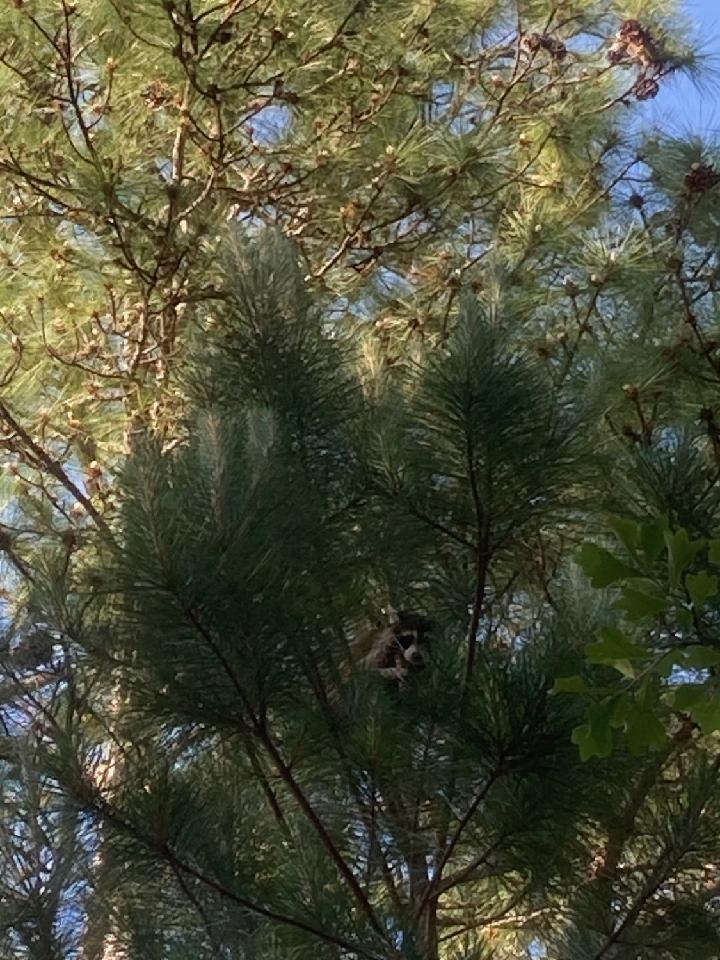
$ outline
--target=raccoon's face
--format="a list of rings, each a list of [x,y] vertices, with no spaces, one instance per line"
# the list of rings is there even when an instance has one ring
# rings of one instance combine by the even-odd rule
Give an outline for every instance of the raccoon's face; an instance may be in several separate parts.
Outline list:
[[[427,633],[431,631],[434,625],[432,621],[418,614],[399,612],[397,621],[392,627],[395,638],[395,644],[399,654],[408,665],[415,669],[420,669],[426,666],[429,656]]]
[[[414,635],[410,633],[405,633],[396,637],[396,642],[400,649],[400,654],[403,660],[411,666],[415,668],[420,668],[425,667],[428,655],[427,652]]]

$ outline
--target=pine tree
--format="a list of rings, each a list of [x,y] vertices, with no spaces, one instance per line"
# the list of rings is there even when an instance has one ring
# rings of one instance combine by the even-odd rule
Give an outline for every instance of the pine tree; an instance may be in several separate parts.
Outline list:
[[[318,952],[333,956],[492,956],[621,957],[713,955],[717,949],[718,759],[712,741],[676,739],[644,757],[619,749],[605,760],[582,764],[569,734],[582,717],[582,705],[551,691],[559,669],[581,662],[586,634],[608,611],[573,611],[572,592],[558,577],[551,588],[567,596],[544,599],[532,560],[539,538],[573,534],[588,485],[587,411],[554,388],[545,363],[503,343],[501,322],[468,296],[443,348],[411,362],[382,366],[359,334],[329,324],[305,287],[293,246],[266,234],[254,245],[228,240],[226,306],[182,377],[190,401],[183,440],[169,451],[151,434],[138,443],[122,477],[122,518],[95,558],[76,565],[50,553],[29,595],[29,614],[63,644],[63,668],[73,680],[49,704],[31,756],[54,836],[76,844],[72,873],[38,892],[40,908],[30,955],[55,955],[40,945],[41,917],[56,938],[83,943],[83,956],[236,956]],[[387,603],[431,613],[436,622],[431,666],[399,687],[352,665],[349,646],[358,623]],[[81,899],[103,953],[61,912],[76,871],[86,878]],[[32,823],[39,812],[17,801]]]
[[[536,317],[528,335],[540,350],[570,353],[593,325],[593,297],[570,301],[561,283],[566,273],[582,288],[591,273],[609,282],[608,232],[589,237],[642,173],[626,108],[670,81],[673,70],[694,68],[678,19],[670,20],[671,1],[635,4],[638,21],[622,19],[628,11],[602,0],[525,0],[516,7],[501,0],[379,3],[332,0],[290,8],[278,1],[258,10],[253,0],[91,0],[86,3],[25,0],[3,6],[0,24],[9,44],[0,63],[2,113],[8,118],[0,165],[8,190],[0,274],[4,302],[3,337],[8,349],[2,414],[16,435],[13,483],[30,496],[36,481],[90,513],[113,509],[107,481],[142,423],[172,432],[182,407],[173,372],[194,324],[223,294],[215,266],[225,220],[234,220],[250,231],[276,224],[299,242],[309,274],[328,302],[372,317],[392,357],[410,340],[443,337],[462,287],[513,289],[519,312]],[[612,274],[634,293],[636,268],[661,272],[635,230]],[[77,465],[90,483],[90,496],[72,479]],[[579,243],[578,259],[562,254]],[[630,228],[619,224],[618,242]]]
[[[0,412],[7,488],[0,537],[6,563],[2,663],[2,946],[8,958],[107,960],[304,954],[373,957],[711,958],[719,953],[717,726],[707,708],[699,732],[667,694],[677,682],[716,694],[712,660],[665,677],[635,669],[637,650],[719,645],[713,590],[698,604],[625,624],[611,594],[592,591],[572,560],[584,539],[603,545],[611,524],[629,541],[662,520],[670,537],[718,538],[717,324],[716,319],[718,157],[711,144],[647,133],[630,120],[677,70],[695,67],[669,3],[496,2],[270,4],[19,0],[4,9],[3,104],[8,121],[0,162],[9,191],[2,261],[5,355]],[[432,618],[431,664],[399,688],[352,663],[352,639],[391,606]],[[678,574],[677,593],[714,571],[712,552]],[[595,648],[621,626],[635,660]]]

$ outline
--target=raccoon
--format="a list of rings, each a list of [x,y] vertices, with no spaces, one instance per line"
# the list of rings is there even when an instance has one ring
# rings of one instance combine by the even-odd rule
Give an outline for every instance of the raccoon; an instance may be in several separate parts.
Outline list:
[[[429,655],[429,635],[434,627],[434,622],[423,615],[413,611],[391,611],[387,624],[380,624],[359,634],[351,646],[354,663],[387,679],[393,680],[399,685],[403,685],[411,673],[426,666]]]

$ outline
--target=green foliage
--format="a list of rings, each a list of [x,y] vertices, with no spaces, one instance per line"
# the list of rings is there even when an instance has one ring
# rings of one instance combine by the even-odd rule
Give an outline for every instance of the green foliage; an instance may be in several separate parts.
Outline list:
[[[586,647],[587,664],[605,664],[621,675],[610,694],[606,685],[595,688],[582,677],[564,677],[556,681],[555,692],[602,698],[588,708],[588,721],[573,733],[584,760],[594,755],[607,756],[612,749],[612,726],[619,726],[626,732],[632,753],[664,746],[667,730],[687,716],[705,735],[720,730],[720,696],[715,669],[720,663],[720,639],[716,634],[718,575],[710,571],[717,568],[717,555],[713,542],[702,539],[691,540],[685,529],[670,530],[664,517],[641,525],[627,518],[613,518],[610,524],[618,540],[637,567],[632,567],[607,549],[586,543],[578,554],[578,562],[596,588],[614,584],[619,594],[613,606],[624,613],[624,627],[607,627],[599,630],[599,641]],[[645,586],[644,591],[634,588],[638,578]],[[660,530],[665,544],[661,547]]]
[[[584,545],[579,556],[578,561],[591,579],[593,586],[600,588],[605,587],[621,579],[641,575],[631,567],[618,559],[605,549],[589,543]]]
[[[563,960],[677,960],[716,956],[720,914],[718,740],[720,505],[717,146],[646,129],[647,99],[695,62],[671,0],[517,0],[266,1],[239,0],[18,0],[1,8],[3,235],[0,239],[0,556],[0,954],[10,960],[285,960],[405,957],[426,960],[542,955]],[[355,663],[352,642],[393,609],[421,611],[434,620],[429,663],[398,688]]]
[[[571,530],[587,478],[582,417],[549,386],[542,364],[504,346],[498,325],[467,297],[443,349],[403,364],[374,368],[365,342],[327,323],[302,284],[294,247],[273,233],[254,245],[228,242],[226,304],[181,373],[189,401],[180,442],[168,446],[150,432],[137,437],[118,486],[119,521],[82,564],[52,550],[29,595],[34,617],[61,640],[73,687],[49,711],[53,726],[34,757],[35,771],[66,816],[83,823],[81,867],[96,878],[80,910],[89,925],[76,943],[122,942],[130,956],[258,953],[379,956],[397,936],[408,955],[450,957],[435,939],[457,924],[457,901],[469,912],[463,933],[482,951],[497,916],[512,913],[519,923],[493,948],[505,957],[530,940],[548,947],[582,936],[603,945],[596,918],[606,899],[599,872],[582,905],[576,893],[603,845],[619,845],[637,866],[638,885],[672,862],[693,906],[694,864],[683,862],[684,841],[714,857],[705,814],[688,825],[701,791],[694,776],[678,793],[674,777],[685,761],[668,737],[660,707],[689,714],[705,734],[715,729],[714,701],[684,681],[669,704],[641,625],[670,615],[681,588],[707,605],[716,597],[705,548],[656,524],[614,523],[627,556],[586,544],[579,556],[595,580],[621,591],[628,626],[600,626],[597,641],[579,650],[568,607],[523,620],[504,610],[501,586],[510,569],[523,579],[514,602],[529,609],[537,583],[522,557],[556,527]],[[430,665],[399,689],[354,665],[349,648],[359,626],[390,600],[438,618]],[[663,653],[664,660],[694,670],[706,668],[710,647],[694,642]],[[668,937],[680,927],[647,899],[633,925],[668,923]],[[467,599],[474,587],[479,614],[468,667]],[[698,772],[713,750],[696,745]],[[441,568],[472,571],[453,583]],[[717,803],[712,777],[704,786],[707,803]],[[110,900],[115,910],[109,924],[99,905]],[[584,717],[578,694],[592,701]]]

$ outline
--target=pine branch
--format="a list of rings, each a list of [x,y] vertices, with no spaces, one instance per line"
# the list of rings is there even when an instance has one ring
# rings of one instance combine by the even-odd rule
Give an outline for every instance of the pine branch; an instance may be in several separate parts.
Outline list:
[[[201,871],[186,863],[172,851],[168,848],[164,851],[165,858],[170,865],[203,883],[215,892],[250,911],[266,918],[306,932],[323,941],[334,945],[370,960],[384,960],[383,955],[374,953],[360,945],[294,917],[282,914],[244,897],[239,896],[211,878],[204,875]]]
[[[465,867],[461,869],[451,876],[444,880],[439,884],[437,894],[440,895],[447,892],[454,887],[473,879],[473,876],[480,867],[486,864],[493,853],[501,848],[502,844],[506,841],[507,837],[500,837],[486,850]]]
[[[480,805],[487,796],[494,785],[504,772],[504,767],[501,762],[479,790],[463,816],[460,820],[450,840],[445,848],[435,869],[432,880],[428,885],[416,912],[419,915],[427,902],[433,897],[437,897],[440,893],[462,881],[455,878],[464,874],[464,870],[450,878],[447,884],[442,884],[442,876],[444,869],[452,856],[466,828],[471,821]],[[490,851],[486,851],[483,858],[489,855]],[[473,864],[474,870],[478,864]]]
[[[0,523],[0,552],[5,554],[16,571],[26,580],[31,583],[34,583],[35,577],[22,559],[15,551],[13,547],[13,539],[6,526]]]
[[[543,908],[524,914],[508,916],[511,910],[518,905],[529,888],[523,888],[517,893],[511,896],[506,905],[495,913],[485,917],[481,917],[470,923],[457,923],[458,929],[450,932],[439,938],[442,943],[460,936],[464,936],[471,930],[511,926],[520,928],[528,924],[530,920],[551,916],[553,912],[547,908]],[[467,905],[463,905],[463,909],[467,910]]]
[[[216,939],[212,923],[207,911],[201,901],[192,890],[185,877],[181,868],[173,858],[169,862],[172,870],[183,893],[191,904],[198,914],[205,929],[213,953],[217,960],[224,960],[224,952],[221,945]]]
[[[92,502],[74,483],[58,461],[51,457],[30,435],[11,414],[6,404],[0,400],[0,417],[21,440],[25,447],[32,455],[37,463],[65,487],[85,509],[92,518],[97,526],[104,534],[112,539],[109,526]]]
[[[490,530],[489,519],[482,501],[476,474],[475,455],[469,431],[466,438],[467,468],[476,520],[476,575],[471,618],[467,638],[467,654],[462,699],[466,697],[473,675],[477,644],[477,636],[485,598],[485,592],[490,560]]]
[[[220,664],[238,695],[255,734],[270,758],[278,774],[285,783],[306,818],[318,836],[373,929],[384,941],[388,941],[387,934],[379,922],[371,905],[358,880],[340,853],[325,826],[284,760],[268,731],[264,722],[255,712],[246,693],[234,671],[194,609],[186,608],[184,612]]]
[[[687,836],[683,843],[674,849],[667,845],[655,862],[652,875],[647,879],[640,893],[634,903],[628,909],[623,919],[606,938],[604,943],[593,956],[592,960],[602,960],[628,929],[635,925],[641,914],[644,907],[671,876],[672,870],[691,843],[693,837]],[[720,766],[720,756],[714,760],[712,766],[713,778],[711,782],[716,780]],[[642,777],[636,789],[640,790],[646,786]],[[693,814],[697,817],[699,809]]]
[[[409,497],[402,496],[399,500],[411,515],[433,529],[447,537],[454,542],[460,545],[468,547],[473,547],[472,541],[453,530],[445,524],[430,516],[420,509],[411,501]]]
[[[384,960],[383,956],[372,952],[360,945],[300,919],[282,913],[235,892],[186,861],[166,842],[159,842],[157,838],[150,836],[112,807],[110,803],[97,795],[83,797],[83,808],[97,813],[127,835],[138,841],[166,862],[176,875],[184,875],[193,878],[223,898],[259,916],[308,933],[320,940],[334,945],[370,960]]]

